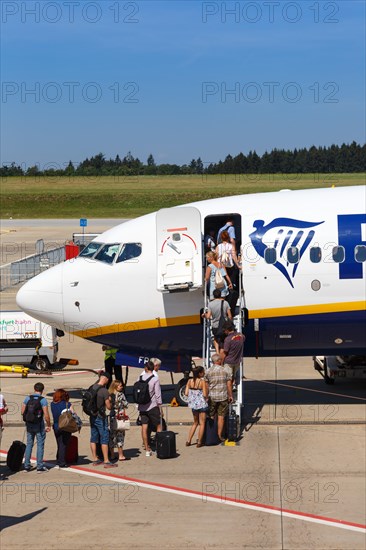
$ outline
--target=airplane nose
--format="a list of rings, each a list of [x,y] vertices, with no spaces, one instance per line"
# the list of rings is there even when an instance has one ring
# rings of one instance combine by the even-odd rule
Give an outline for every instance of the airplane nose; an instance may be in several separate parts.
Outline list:
[[[30,315],[35,317],[40,320],[50,324],[54,323],[59,325],[63,324],[62,282],[63,272],[63,264],[60,264],[36,276],[23,285],[18,292],[16,296],[17,305],[25,312]]]

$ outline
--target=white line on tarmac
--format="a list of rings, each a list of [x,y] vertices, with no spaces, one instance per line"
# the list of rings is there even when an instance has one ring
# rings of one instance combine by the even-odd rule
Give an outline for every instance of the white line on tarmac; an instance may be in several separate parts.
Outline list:
[[[301,386],[297,386],[292,384],[284,384],[276,381],[262,380],[257,379],[245,378],[245,381],[252,381],[269,384],[282,387],[287,387],[287,388],[323,394],[327,396],[331,396],[342,397],[355,400],[366,401],[366,398],[365,398],[338,393],[323,390],[319,390],[311,388],[306,388]]]
[[[61,471],[71,473],[75,472],[79,474],[104,480],[113,480],[118,483],[124,484],[128,483],[132,485],[147,489],[198,499],[204,502],[210,502],[228,505],[289,518],[328,526],[362,533],[366,534],[366,525],[300,512],[293,511],[279,508],[273,506],[247,502],[243,500],[224,497],[213,494],[152,482],[137,479],[124,476],[120,476],[110,473],[103,473],[91,470],[81,466],[72,466]],[[7,452],[0,450],[0,455],[6,456]]]

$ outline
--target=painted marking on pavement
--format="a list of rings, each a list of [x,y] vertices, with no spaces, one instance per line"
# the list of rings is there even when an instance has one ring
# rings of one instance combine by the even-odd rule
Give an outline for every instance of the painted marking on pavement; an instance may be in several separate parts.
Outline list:
[[[317,515],[308,513],[294,511],[264,504],[252,503],[244,500],[225,497],[184,488],[167,485],[114,474],[110,473],[103,473],[81,466],[70,466],[69,468],[61,471],[70,473],[74,472],[91,477],[104,480],[113,480],[120,484],[130,483],[142,488],[198,499],[207,502],[219,503],[251,510],[319,524],[328,526],[362,533],[366,533],[366,525],[351,522]],[[8,452],[0,451],[1,455],[6,456]]]

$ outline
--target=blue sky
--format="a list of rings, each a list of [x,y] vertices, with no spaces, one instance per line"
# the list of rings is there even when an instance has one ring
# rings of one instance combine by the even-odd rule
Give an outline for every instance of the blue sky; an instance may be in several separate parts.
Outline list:
[[[1,163],[33,164],[62,166],[70,160],[76,163],[102,151],[107,157],[124,156],[129,150],[144,163],[151,152],[156,161],[182,164],[200,156],[204,163],[216,162],[227,155],[254,150],[261,154],[276,147],[287,149],[365,141],[365,5],[363,1],[261,1],[257,2],[143,1],[8,1],[2,0],[2,28]]]

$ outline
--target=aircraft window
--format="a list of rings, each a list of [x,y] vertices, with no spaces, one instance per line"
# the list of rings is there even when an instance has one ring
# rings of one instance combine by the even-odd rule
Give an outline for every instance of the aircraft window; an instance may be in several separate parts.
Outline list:
[[[121,244],[115,243],[114,244],[110,244],[104,245],[100,251],[96,254],[95,259],[108,264],[112,264],[119,249],[120,245]]]
[[[123,245],[117,260],[117,263],[131,260],[132,259],[138,258],[141,254],[142,250],[142,246],[141,243],[127,243]]]
[[[320,247],[313,247],[311,248],[310,249],[310,261],[313,263],[317,263],[321,262],[322,256],[322,252]]]
[[[298,263],[299,261],[299,250],[297,247],[293,246],[292,246],[287,249],[287,261],[292,264]]]
[[[82,257],[91,257],[99,250],[102,245],[101,243],[94,242],[90,242],[80,253],[79,256]]]
[[[265,249],[264,256],[265,262],[269,264],[273,264],[275,263],[277,259],[277,255],[276,250],[275,248],[269,248],[269,247]]]
[[[333,260],[337,263],[342,263],[345,259],[345,250],[343,246],[334,246],[332,250],[332,256]]]
[[[364,245],[357,245],[355,249],[355,258],[356,262],[365,262],[366,260],[366,246]]]

